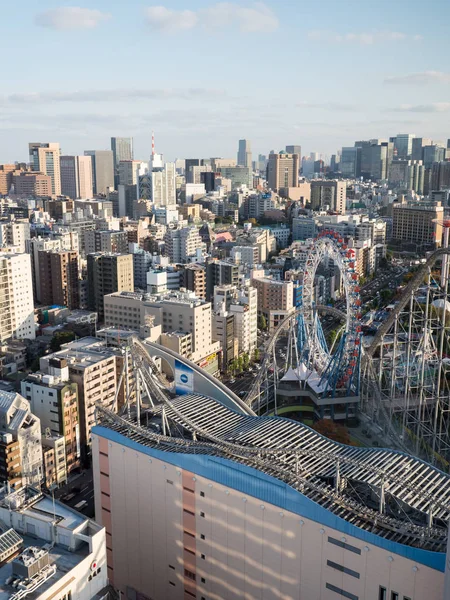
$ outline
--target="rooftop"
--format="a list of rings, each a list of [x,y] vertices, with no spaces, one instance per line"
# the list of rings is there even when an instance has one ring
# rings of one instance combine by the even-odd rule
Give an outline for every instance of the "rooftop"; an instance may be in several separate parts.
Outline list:
[[[150,427],[139,427],[99,407],[102,425],[140,444],[172,453],[211,455],[252,467],[258,471],[281,481],[330,512],[360,529],[399,544],[437,552],[445,552],[447,540],[447,527],[450,520],[450,476],[423,461],[401,452],[385,449],[350,447],[331,441],[303,424],[279,417],[259,417],[240,414],[211,398],[195,394],[189,394],[164,402],[165,414],[172,437],[156,434],[151,422],[153,417],[160,422],[162,405],[157,406],[148,412]]]

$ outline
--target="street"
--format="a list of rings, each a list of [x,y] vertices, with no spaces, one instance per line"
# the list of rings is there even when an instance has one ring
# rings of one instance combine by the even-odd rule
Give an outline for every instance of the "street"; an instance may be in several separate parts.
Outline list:
[[[78,510],[88,517],[94,517],[95,510],[94,503],[93,476],[92,468],[83,472],[82,474],[73,476],[68,484],[55,491],[55,498],[60,500],[72,508],[73,508],[82,501],[86,501],[88,503],[84,507]]]

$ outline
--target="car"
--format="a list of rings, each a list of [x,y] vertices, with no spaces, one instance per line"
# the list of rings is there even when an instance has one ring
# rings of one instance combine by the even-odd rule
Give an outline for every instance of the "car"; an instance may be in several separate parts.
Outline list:
[[[240,391],[239,394],[240,397],[244,397],[245,396],[247,392],[244,390],[242,391]]]
[[[236,381],[234,378],[229,380],[229,384],[233,384],[237,382]]]
[[[84,509],[88,504],[89,503],[85,500],[82,500],[74,506],[74,509],[79,510],[79,511]]]

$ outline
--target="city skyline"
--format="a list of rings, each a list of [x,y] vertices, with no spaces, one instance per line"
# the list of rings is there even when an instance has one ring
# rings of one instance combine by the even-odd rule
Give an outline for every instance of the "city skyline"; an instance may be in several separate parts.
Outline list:
[[[433,6],[401,0],[384,12],[385,0],[376,5],[347,3],[344,8],[324,1],[319,15],[313,6],[303,5],[301,12],[292,0],[280,6],[272,0],[262,3],[218,3],[211,0],[194,2],[188,7],[176,0],[162,6],[129,2],[126,6],[99,0],[95,4],[66,6],[47,0],[38,6],[27,0],[20,15],[12,7],[4,7],[5,43],[17,60],[4,66],[0,124],[0,162],[27,160],[26,148],[30,139],[50,139],[60,142],[62,154],[83,154],[84,149],[110,149],[110,136],[134,137],[136,158],[147,159],[151,151],[151,130],[156,130],[157,148],[168,159],[192,156],[236,156],[236,139],[250,139],[254,155],[283,148],[287,144],[302,144],[305,155],[314,150],[329,155],[342,146],[351,145],[355,139],[375,138],[409,132],[445,141],[450,125],[450,104],[447,100],[450,78],[446,57],[445,25],[450,8],[443,0],[434,0]],[[52,56],[52,76],[44,82],[39,71],[27,72],[27,79],[18,77],[17,65],[29,60],[34,44],[22,40],[38,40],[40,53]],[[255,78],[241,77],[243,51],[252,59]],[[128,44],[113,44],[111,40],[128,38]]]

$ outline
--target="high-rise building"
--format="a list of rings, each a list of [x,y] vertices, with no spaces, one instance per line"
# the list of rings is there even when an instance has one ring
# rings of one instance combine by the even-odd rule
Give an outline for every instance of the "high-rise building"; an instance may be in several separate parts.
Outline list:
[[[0,343],[12,339],[35,339],[35,330],[32,277],[30,256],[26,254],[0,253],[0,312],[2,316],[0,320]]]
[[[237,158],[237,164],[240,166],[247,167],[252,169],[252,160],[251,143],[247,140],[243,139],[239,141],[239,146]]]
[[[195,256],[198,251],[203,252],[206,250],[206,246],[203,242],[201,237],[196,227],[184,227],[186,228],[168,229],[164,237],[165,245],[165,254],[170,257],[170,261],[173,263],[187,263],[189,258]]]
[[[59,143],[29,143],[29,154],[31,167],[32,171],[39,172],[50,176],[52,187],[52,194],[56,196],[61,195],[60,155],[60,147]]]
[[[34,237],[26,242],[26,250],[30,256],[31,261],[31,265],[33,285],[33,296],[36,302],[41,302],[41,288],[40,279],[39,256],[40,251],[57,251],[62,249],[62,241],[60,237],[56,238],[50,238]]]
[[[13,182],[15,194],[19,196],[40,197],[45,197],[52,196],[52,181],[50,176],[42,173],[38,173],[25,171],[17,173],[16,171],[13,175]]]
[[[100,195],[106,195],[109,188],[113,189],[115,187],[114,174],[113,152],[106,150],[93,150],[91,151],[85,151],[83,155],[92,157],[91,158],[93,189],[94,194]]]
[[[412,138],[412,143],[411,160],[424,160],[424,147],[432,145],[432,140],[428,138],[418,137]]]
[[[161,206],[171,206],[176,204],[177,195],[176,180],[176,172],[175,163],[166,163],[161,167],[152,167],[150,171],[151,179],[151,199],[154,204]]]
[[[444,161],[446,152],[444,147],[443,147],[436,144],[432,145],[423,147],[423,164],[426,169],[432,168],[433,163],[438,162]]]
[[[340,167],[340,171],[344,177],[355,178],[360,177],[361,173],[361,147],[343,147],[341,154]]]
[[[92,230],[90,231],[86,231],[84,236],[85,242],[85,248],[86,254],[98,253],[99,252],[109,253],[128,254],[128,235],[126,231],[121,231],[107,230],[103,231],[97,230]]]
[[[10,190],[13,183],[13,173],[17,170],[17,166],[14,164],[0,164],[0,196],[8,194]]]
[[[219,341],[222,349],[221,363],[220,368],[222,372],[227,372],[232,362],[238,356],[235,329],[235,322],[234,315],[227,311],[225,307],[222,306],[213,312],[212,319],[212,333],[213,339]]]
[[[18,253],[25,253],[27,242],[30,238],[30,226],[29,222],[16,221],[13,216],[4,220],[0,220],[0,248],[10,247],[14,247]]]
[[[450,161],[444,161],[440,162],[433,163],[431,171],[431,191],[450,190]]]
[[[268,278],[258,277],[251,280],[252,286],[256,288],[258,293],[258,314],[265,316],[270,331],[272,331],[293,311],[293,285],[292,281],[279,281]]]
[[[139,177],[147,173],[148,171],[148,163],[142,161],[134,160],[121,160],[118,165],[117,169],[119,178],[118,184],[127,185],[138,185],[139,181]]]
[[[252,167],[246,167],[242,166],[224,167],[222,165],[220,172],[222,177],[231,181],[231,186],[232,190],[245,186],[249,189],[253,189],[253,184]]]
[[[204,266],[197,264],[191,264],[184,267],[182,274],[182,287],[193,292],[195,296],[202,299],[206,299],[206,270]]]
[[[268,177],[268,185],[270,189],[278,193],[282,189],[296,188],[299,184],[299,179],[300,157],[298,154],[288,154],[284,152],[280,152],[279,154],[270,154],[267,171]]]
[[[402,158],[404,159],[411,158],[412,153],[412,149],[413,139],[415,138],[415,134],[398,134],[394,139],[394,149],[396,153],[397,158]]]
[[[105,295],[120,291],[134,291],[133,257],[131,254],[101,253],[88,254],[87,259],[88,287],[88,308],[98,313],[98,318],[99,322],[103,322],[104,314],[104,303],[103,299]]]
[[[78,251],[61,251],[40,251],[38,257],[40,274],[40,300],[42,304],[64,306],[72,310],[80,308],[79,277]]]
[[[239,268],[237,264],[216,260],[210,260],[206,266],[206,298],[208,301],[212,301],[214,297],[214,290],[216,286],[231,285],[235,286],[238,284],[239,276]]]
[[[237,294],[232,301],[229,309],[235,320],[235,332],[238,342],[238,349],[239,353],[247,353],[250,357],[258,345],[257,338],[258,330],[257,326],[258,310],[258,291],[250,285],[238,288]]]
[[[287,145],[285,148],[286,153],[289,154],[298,154],[300,158],[302,156],[301,147],[300,145]]]
[[[66,196],[72,199],[87,199],[92,198],[93,192],[92,169],[92,160],[91,156],[61,156],[60,162],[61,174],[61,193]]]
[[[346,198],[347,186],[345,181],[331,180],[311,180],[311,193],[310,200],[312,209],[317,211],[320,210],[330,210],[341,214],[345,214],[346,208]]]
[[[393,204],[393,224],[392,239],[396,241],[415,243],[421,245],[423,249],[430,248],[439,248],[442,244],[443,228],[441,222],[444,216],[444,210],[440,203],[422,203],[416,202],[410,203],[402,202]]]
[[[111,137],[111,150],[113,153],[113,160],[115,168],[118,169],[121,161],[131,161],[134,159],[133,146],[133,138],[129,137]]]

